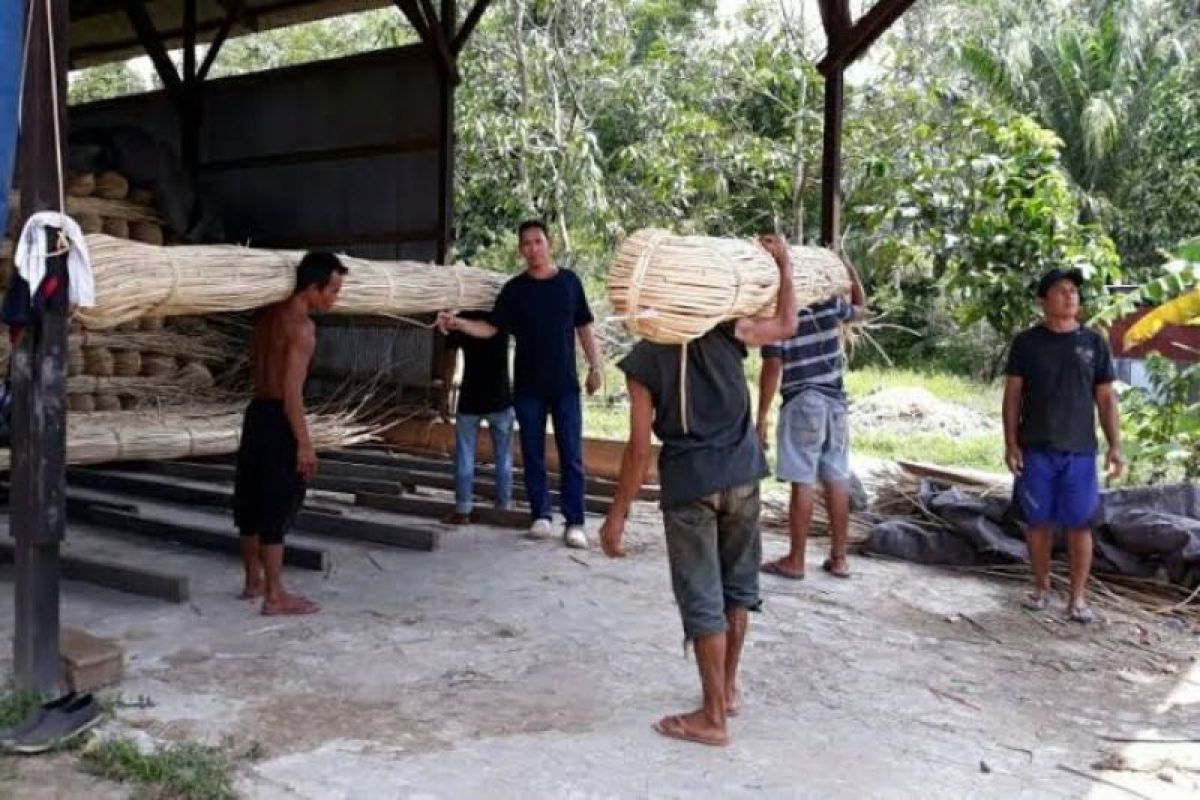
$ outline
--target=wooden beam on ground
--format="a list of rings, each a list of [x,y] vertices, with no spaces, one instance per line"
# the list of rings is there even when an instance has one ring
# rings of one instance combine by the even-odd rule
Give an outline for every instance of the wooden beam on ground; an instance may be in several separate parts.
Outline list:
[[[61,574],[63,578],[80,581],[123,592],[160,599],[175,603],[186,603],[190,597],[190,585],[187,577],[119,564],[86,557],[63,554],[61,558]],[[15,553],[14,545],[0,540],[0,561],[13,561]]]
[[[421,455],[409,453],[347,449],[327,452],[320,454],[325,463],[336,461],[364,465],[393,468],[402,470],[454,475],[454,461],[430,455]],[[587,493],[594,496],[610,498],[615,496],[617,482],[605,478],[588,475],[585,480]],[[649,501],[659,501],[662,491],[656,486],[645,486],[639,492],[638,499]],[[476,479],[494,480],[496,473],[494,465],[477,464],[475,470]],[[523,477],[523,469],[513,468],[514,479],[519,483]]]
[[[119,465],[121,470],[130,469],[140,472],[172,476],[189,480],[208,481],[231,484],[235,481],[236,467],[227,464],[171,461],[153,461]],[[354,479],[319,474],[308,485],[310,489],[348,494],[365,491],[381,494],[398,494],[403,488],[399,483],[365,479]]]
[[[897,21],[917,0],[878,0],[860,19],[847,29],[840,30],[836,39],[829,37],[829,46],[825,56],[818,64],[819,71],[827,77],[844,69],[859,59],[873,43]],[[835,3],[844,1],[834,0]]]
[[[310,506],[299,510],[295,520],[294,529],[296,533],[309,533],[392,545],[411,549],[428,550],[436,548],[436,536],[432,541],[425,531],[410,526],[389,521],[367,520],[346,515],[337,510]],[[134,475],[82,469],[71,471],[70,480],[75,484],[100,490],[142,495],[168,502],[230,508],[232,493],[228,488],[187,486],[163,481],[152,476]],[[207,531],[196,526],[178,526],[198,547],[202,541],[216,542],[214,549],[238,552],[237,538],[220,530],[212,532],[233,544],[204,535]],[[146,526],[105,513],[96,515],[101,524],[125,525],[134,532],[153,532],[153,526]],[[326,569],[327,562],[299,552],[307,549],[298,546],[295,565],[315,569]],[[288,551],[294,545],[285,545],[285,561]],[[376,510],[390,511],[379,504]],[[326,551],[312,550],[324,557]],[[386,499],[390,495],[369,495]],[[190,531],[201,531],[193,537]]]
[[[368,493],[355,494],[355,505],[365,508],[394,513],[419,516],[439,520],[452,513],[456,510],[454,502],[407,496],[375,495]],[[510,528],[523,528],[529,525],[529,515],[526,511],[512,510],[503,510],[485,506],[476,505],[472,512],[479,524]]]
[[[338,514],[315,510],[303,510],[297,516],[296,525],[305,531],[335,538],[361,542],[365,542],[428,552],[438,548],[440,531],[430,528],[400,525],[353,518]]]
[[[139,536],[158,541],[169,541],[197,548],[225,554],[239,556],[241,551],[239,537],[235,534],[219,528],[174,522],[161,515],[132,514],[99,507],[95,507],[81,516],[81,520],[96,527],[96,532],[101,533],[106,529]],[[285,542],[283,556],[285,566],[318,571],[326,571],[330,564],[328,551],[301,545]]]
[[[454,455],[455,435],[454,424],[428,418],[413,418],[396,424],[382,434],[382,439],[387,446],[403,451],[450,458]],[[615,480],[619,479],[625,442],[598,438],[583,438],[583,455],[586,474]],[[549,436],[545,452],[545,464],[549,472],[556,472],[559,468],[556,448]],[[489,436],[479,436],[477,461],[494,461]],[[654,445],[646,479],[653,484],[658,481],[657,462],[660,446]],[[520,448],[516,448],[513,454],[514,466],[523,466]]]

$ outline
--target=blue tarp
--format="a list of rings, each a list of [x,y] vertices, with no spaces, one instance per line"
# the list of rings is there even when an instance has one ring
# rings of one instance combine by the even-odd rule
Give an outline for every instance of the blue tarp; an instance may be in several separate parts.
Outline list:
[[[0,0],[0,227],[8,216],[8,193],[11,185],[17,136],[19,83],[20,79],[26,3],[21,0]]]

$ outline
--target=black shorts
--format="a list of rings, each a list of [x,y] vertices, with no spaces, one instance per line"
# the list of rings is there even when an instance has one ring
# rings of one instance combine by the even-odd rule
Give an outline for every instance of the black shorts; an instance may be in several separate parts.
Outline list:
[[[297,443],[286,417],[282,400],[254,398],[246,409],[238,453],[233,506],[235,524],[242,536],[260,536],[262,544],[279,544],[292,524],[305,496],[306,486],[297,469]]]

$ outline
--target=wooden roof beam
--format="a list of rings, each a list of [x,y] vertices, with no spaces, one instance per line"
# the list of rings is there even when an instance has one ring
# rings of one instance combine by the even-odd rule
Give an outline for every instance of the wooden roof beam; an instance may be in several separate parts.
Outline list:
[[[441,68],[454,86],[461,82],[456,59],[451,50],[448,38],[439,21],[438,16],[430,0],[394,0],[395,4],[409,21],[423,42],[433,51]]]
[[[841,28],[841,12],[835,6],[848,6],[847,0],[821,0],[822,19],[825,23],[829,42],[826,55],[818,65],[820,72],[827,76],[835,71],[844,69],[855,61],[914,4],[917,0],[878,0],[871,9],[849,28]],[[829,14],[834,14],[833,28],[830,27]],[[831,32],[836,30],[836,36]]]
[[[477,0],[467,16],[455,37],[452,46],[452,50],[456,56],[461,52],[483,15],[492,4],[493,0]]]
[[[182,96],[182,83],[179,73],[170,58],[162,39],[144,6],[144,0],[123,0],[123,8],[140,42],[150,59],[169,94],[178,101]]]

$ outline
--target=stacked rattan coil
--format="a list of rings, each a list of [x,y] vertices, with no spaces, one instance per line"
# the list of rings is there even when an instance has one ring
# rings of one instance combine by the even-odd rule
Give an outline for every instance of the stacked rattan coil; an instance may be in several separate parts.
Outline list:
[[[613,309],[634,336],[662,344],[681,344],[698,338],[724,321],[773,314],[778,290],[778,270],[773,259],[758,243],[750,240],[676,235],[664,230],[644,229],[632,234],[621,244],[606,284]],[[793,246],[791,252],[797,302],[803,307],[849,293],[850,280],[846,266],[837,254],[824,248]]]

